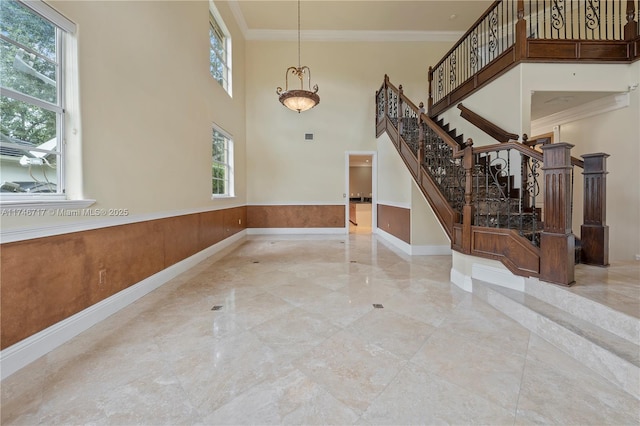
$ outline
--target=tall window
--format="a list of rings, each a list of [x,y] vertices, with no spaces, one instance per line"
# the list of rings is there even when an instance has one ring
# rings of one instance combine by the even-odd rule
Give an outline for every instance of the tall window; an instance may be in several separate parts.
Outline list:
[[[222,20],[212,4],[211,5],[211,11],[209,15],[210,51],[210,71],[215,80],[217,80],[226,91],[231,95],[231,39]]]
[[[233,141],[227,135],[215,128],[214,127],[212,141],[212,192],[213,196],[234,196],[233,161]]]
[[[0,83],[1,87],[0,102],[0,187],[3,199],[20,198],[28,194],[63,194],[64,188],[64,103],[63,38],[67,32],[74,32],[75,26],[44,3],[40,2],[22,3],[14,0],[4,1],[0,1]]]

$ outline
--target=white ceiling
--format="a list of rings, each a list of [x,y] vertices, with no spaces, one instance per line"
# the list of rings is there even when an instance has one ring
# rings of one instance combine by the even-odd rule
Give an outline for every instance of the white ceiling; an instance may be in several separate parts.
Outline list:
[[[468,1],[437,1],[433,0],[409,1],[360,0],[356,1],[320,0],[302,0],[300,10],[302,29],[313,30],[363,30],[386,31],[466,31],[469,27],[488,7],[493,2],[484,0]],[[296,0],[262,1],[248,1],[242,0],[238,2],[248,29],[297,30],[297,4]],[[457,15],[454,19],[449,19],[453,15]]]
[[[383,0],[361,0],[349,1],[327,0],[302,0],[300,8],[301,31],[303,37],[334,39],[338,34],[356,37],[358,32],[377,32],[379,36],[387,36],[391,39],[410,36],[416,37],[416,33],[427,35],[436,35],[441,32],[448,33],[455,32],[458,37],[470,27],[490,5],[493,1],[481,0],[450,0],[446,1],[424,0],[405,1]],[[296,0],[261,0],[257,1],[239,0],[228,1],[248,39],[271,39],[279,37],[297,37],[297,20],[298,12]]]

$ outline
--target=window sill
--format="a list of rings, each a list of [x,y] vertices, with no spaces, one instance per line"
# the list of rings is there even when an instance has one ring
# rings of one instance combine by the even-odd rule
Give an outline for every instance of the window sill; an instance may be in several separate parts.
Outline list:
[[[9,209],[22,209],[26,210],[47,209],[59,208],[68,209],[81,209],[89,207],[96,202],[96,200],[90,199],[75,200],[59,199],[47,199],[39,198],[37,199],[6,199],[0,200],[0,209],[4,210]]]
[[[213,200],[220,199],[233,199],[237,197],[234,195],[212,195],[211,199]]]

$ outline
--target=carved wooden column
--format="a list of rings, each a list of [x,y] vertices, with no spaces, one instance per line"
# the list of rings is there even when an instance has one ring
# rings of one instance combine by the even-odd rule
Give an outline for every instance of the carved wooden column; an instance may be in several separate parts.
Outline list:
[[[432,92],[433,74],[433,69],[430,65],[428,71],[428,98],[427,111],[430,115],[433,105],[433,96]]]
[[[470,138],[465,141],[463,164],[465,172],[465,205],[463,206],[462,241],[462,251],[466,254],[471,254],[472,242],[473,205],[472,203],[473,193],[473,178],[474,156],[472,147],[474,141]]]
[[[570,285],[574,284],[575,254],[575,238],[571,230],[571,174],[572,170],[571,161],[571,149],[573,145],[566,143],[557,143],[543,146],[544,197],[544,228],[540,238],[540,280],[565,285]]]
[[[636,12],[634,0],[627,0],[627,4],[626,13],[627,23],[624,28],[624,34],[625,40],[630,41],[637,37],[638,33],[638,23],[635,19]]]
[[[606,177],[608,173],[606,167],[606,159],[610,155],[603,153],[581,155],[584,160],[584,193],[583,224],[581,228],[582,254],[581,259],[583,263],[602,266],[608,266],[609,235],[608,228],[606,224]]]
[[[517,12],[518,20],[516,24],[515,31],[515,41],[514,50],[515,60],[518,61],[527,57],[527,40],[526,21],[524,18],[525,15],[524,0],[517,0]]]

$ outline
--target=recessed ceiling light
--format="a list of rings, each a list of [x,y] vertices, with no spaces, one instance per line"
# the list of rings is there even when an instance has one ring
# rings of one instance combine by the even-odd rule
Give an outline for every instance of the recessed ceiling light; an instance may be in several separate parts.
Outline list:
[[[456,14],[452,14],[451,16],[450,14],[449,20],[453,20],[457,18],[457,15]]]

